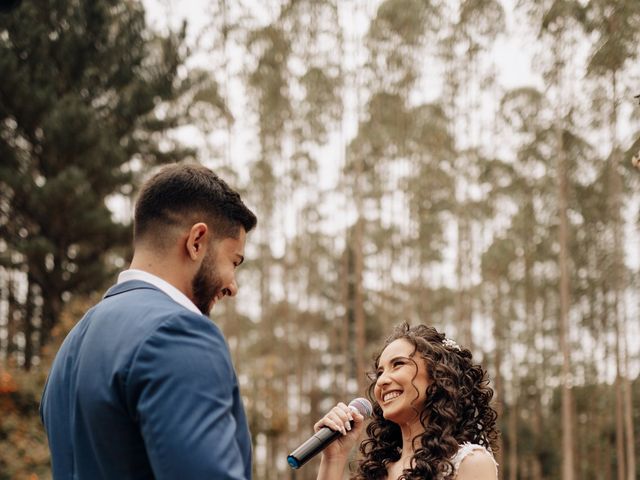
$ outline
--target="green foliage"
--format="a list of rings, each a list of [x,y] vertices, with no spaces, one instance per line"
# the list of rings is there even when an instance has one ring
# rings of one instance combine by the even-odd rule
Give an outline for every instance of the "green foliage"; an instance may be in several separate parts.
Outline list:
[[[569,19],[576,21],[580,23],[584,21],[585,17],[585,9],[580,1],[574,0],[552,0],[551,4],[549,5],[544,14],[541,23],[541,31],[549,31],[554,32],[562,29]]]
[[[460,18],[459,23],[467,35],[472,39],[474,43],[485,45],[490,41],[494,40],[498,35],[506,30],[506,20],[504,10],[500,2],[493,0],[467,0],[462,2],[460,9]]]
[[[602,75],[622,70],[637,58],[639,54],[638,44],[640,40],[640,3],[634,0],[593,0],[588,3],[585,24],[588,31],[597,33],[599,38],[588,65],[588,71],[595,75]]]
[[[53,329],[50,342],[43,350],[36,365],[28,373],[10,361],[6,367],[0,366],[0,480],[27,480],[40,479],[51,479],[49,450],[45,432],[42,425],[39,413],[40,400],[47,374],[57,350],[67,334],[88,308],[100,298],[98,296],[86,297],[77,296],[66,305],[57,324]]]
[[[302,104],[305,126],[304,137],[319,143],[326,142],[330,127],[338,120],[341,110],[340,98],[338,94],[338,78],[318,67],[310,67],[300,79],[301,84],[305,90],[305,98]]]
[[[39,369],[33,373],[25,374],[17,369],[4,372],[4,375],[10,375],[17,379],[16,391],[10,392],[0,392],[0,410],[2,414],[0,423],[0,479],[6,480],[38,478],[43,479],[51,478],[49,467],[49,450],[38,412],[40,394],[44,385],[44,371]]]
[[[270,26],[251,32],[247,44],[250,50],[255,52],[258,64],[250,74],[248,80],[249,86],[254,90],[258,97],[260,134],[265,153],[270,154],[278,151],[280,147],[277,139],[281,136],[285,126],[285,122],[291,117],[290,101],[287,95],[288,87],[287,64],[291,49],[290,41],[286,36],[282,29],[276,26]]]
[[[500,112],[505,121],[517,132],[527,133],[531,133],[540,128],[540,116],[544,107],[544,95],[536,89],[531,87],[524,87],[509,91],[502,97],[500,104]]]
[[[430,14],[434,14],[431,2],[427,2],[423,0],[385,0],[379,7],[374,21],[371,27],[370,34],[372,38],[381,41],[385,40],[390,41],[395,34],[402,39],[402,43],[409,45],[417,45],[425,32],[425,26]]]
[[[42,479],[51,478],[49,467],[49,451],[42,430],[37,412],[32,412],[27,416],[21,416],[11,413],[6,415],[3,421],[4,429],[4,435],[0,440],[4,449],[0,455],[0,480],[31,479],[35,478]]]
[[[582,440],[578,456],[581,460],[578,465],[580,479],[594,479],[612,475],[615,471],[617,460],[615,450],[615,417],[611,405],[615,405],[615,392],[611,385],[603,384],[593,384],[574,388],[576,403],[576,424]],[[542,466],[543,479],[560,480],[559,472],[562,459],[561,455],[560,416],[560,390],[556,388],[552,392],[552,400],[549,406],[542,411],[541,426],[542,430],[537,433],[533,427],[532,417],[533,413],[523,394],[515,408],[506,410],[502,425],[509,423],[509,415],[518,415],[518,444],[519,454],[524,458],[532,454],[538,457]],[[511,442],[507,428],[503,426],[502,434],[507,445]],[[502,466],[502,472],[505,477],[509,476],[509,465],[506,461]],[[639,385],[636,381],[632,386],[637,395]],[[638,428],[638,416],[636,411],[634,428]],[[593,436],[594,428],[599,431],[601,435]],[[540,432],[545,432],[542,437]]]
[[[129,228],[114,221],[106,202],[112,194],[131,194],[136,178],[130,161],[137,160],[137,167],[184,159],[191,151],[177,147],[169,148],[162,144],[160,135],[184,121],[184,112],[171,110],[173,102],[195,85],[190,79],[178,74],[187,52],[184,46],[185,29],[165,36],[156,35],[146,29],[142,5],[136,1],[119,2],[110,0],[65,2],[52,0],[43,5],[25,2],[9,14],[0,14],[0,153],[0,237],[4,242],[5,253],[1,262],[6,269],[24,271],[28,282],[38,287],[43,304],[41,337],[44,344],[68,295],[92,292],[113,275],[114,267],[107,259],[111,249],[127,245],[130,237]]]
[[[436,2],[420,0],[385,0],[380,5],[368,31],[367,42],[371,52],[371,57],[368,61],[368,65],[375,82],[383,83],[389,92],[398,90],[404,93],[413,85],[419,76],[419,67],[424,58],[421,54],[419,47],[428,34],[437,31],[438,26],[439,9]]]

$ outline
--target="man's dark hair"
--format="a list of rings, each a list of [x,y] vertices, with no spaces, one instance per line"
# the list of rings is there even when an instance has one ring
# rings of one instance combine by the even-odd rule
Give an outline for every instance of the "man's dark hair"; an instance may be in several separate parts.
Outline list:
[[[163,168],[144,184],[136,202],[134,218],[134,241],[145,239],[155,240],[156,244],[162,244],[158,240],[166,236],[168,228],[185,226],[199,222],[205,222],[212,232],[214,238],[237,238],[241,226],[247,233],[255,227],[257,220],[253,212],[247,208],[236,191],[232,190],[224,181],[208,168],[192,164],[173,164]]]

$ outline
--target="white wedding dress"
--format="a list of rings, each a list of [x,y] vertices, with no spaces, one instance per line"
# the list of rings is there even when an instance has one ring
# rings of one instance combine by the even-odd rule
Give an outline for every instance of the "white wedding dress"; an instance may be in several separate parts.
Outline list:
[[[480,445],[467,442],[459,446],[458,452],[451,458],[451,462],[453,466],[454,470],[454,480],[457,476],[457,473],[461,463],[468,455],[474,452],[482,452],[490,457],[493,461],[496,467],[496,477],[497,475],[497,469],[498,465],[495,460],[490,450],[485,447]]]

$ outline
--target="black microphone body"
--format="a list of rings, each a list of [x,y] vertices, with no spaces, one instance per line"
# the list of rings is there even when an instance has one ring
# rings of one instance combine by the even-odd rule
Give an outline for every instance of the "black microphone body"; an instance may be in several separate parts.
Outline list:
[[[301,445],[289,455],[287,461],[292,468],[296,469],[301,467],[343,434],[339,431],[334,431],[327,427],[323,427],[316,433]],[[353,425],[353,421],[349,422]]]
[[[323,427],[291,453],[286,460],[293,469],[298,469],[338,438],[343,434],[339,431],[334,431],[327,427]],[[349,403],[349,407],[357,411],[366,418],[372,413],[372,407],[370,402],[363,398],[358,398]],[[350,421],[352,427],[355,421]]]

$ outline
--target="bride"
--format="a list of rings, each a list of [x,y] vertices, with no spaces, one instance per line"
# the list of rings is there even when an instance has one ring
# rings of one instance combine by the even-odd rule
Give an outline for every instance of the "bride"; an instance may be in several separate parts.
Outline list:
[[[489,403],[493,395],[485,370],[479,365],[473,363],[470,351],[462,348],[432,327],[421,325],[411,327],[405,323],[396,328],[375,361],[375,368],[368,394],[373,404],[372,419],[366,429],[367,437],[360,445],[361,459],[352,479],[423,480],[497,480],[497,465],[492,454],[498,434],[495,423],[498,415]],[[340,402],[313,426],[315,431],[326,426],[343,434],[323,451],[317,480],[342,480],[349,454],[364,428],[364,417]]]

